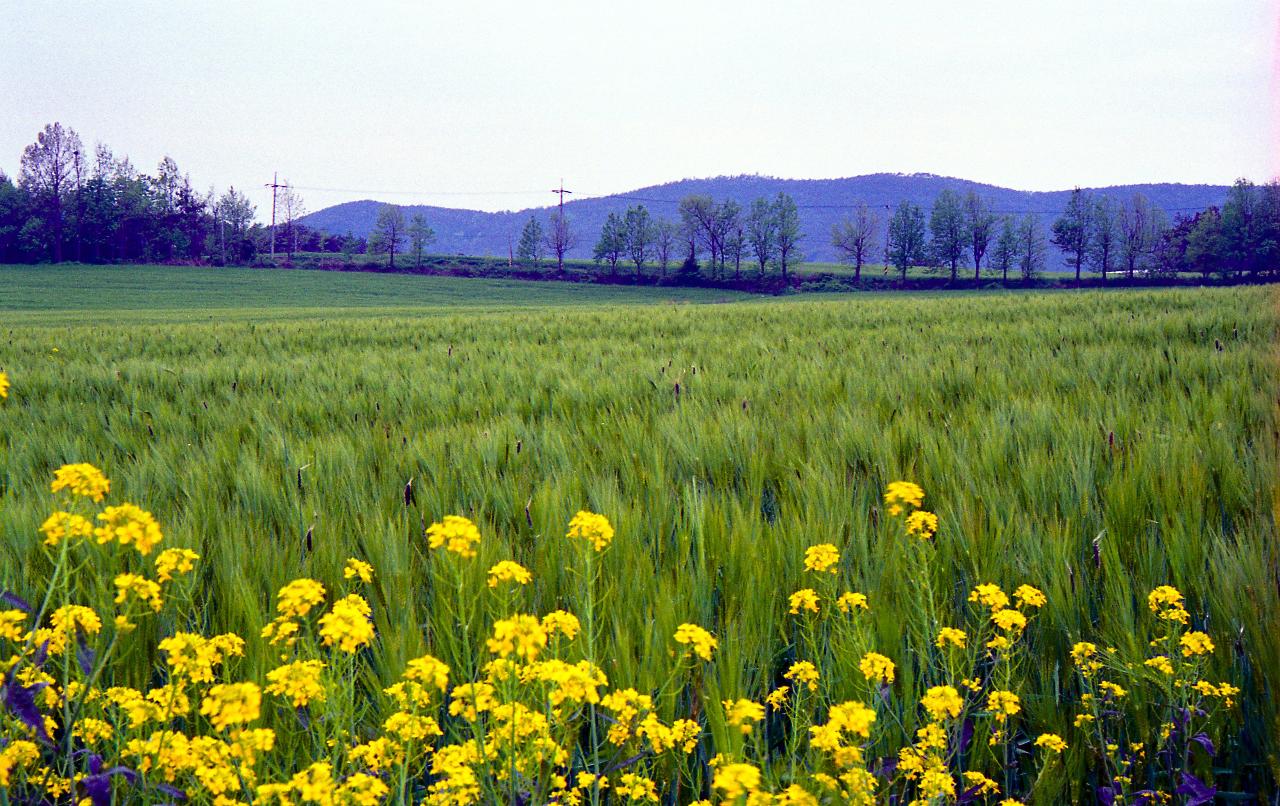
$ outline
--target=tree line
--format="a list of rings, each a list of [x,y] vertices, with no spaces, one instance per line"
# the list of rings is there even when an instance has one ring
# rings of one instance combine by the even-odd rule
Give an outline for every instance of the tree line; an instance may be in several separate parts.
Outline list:
[[[362,253],[368,249],[364,238],[333,236],[305,226],[298,220],[308,213],[301,195],[286,183],[277,196],[278,227],[272,228],[255,223],[256,207],[237,189],[198,191],[172,158],[164,157],[152,174],[138,170],[127,157],[118,157],[103,143],[88,148],[75,130],[56,122],[47,125],[23,151],[16,181],[0,170],[0,263],[53,261],[102,262],[190,262],[216,265],[255,264],[265,253],[277,252],[290,260],[296,252]]]
[[[904,282],[913,268],[957,282],[971,268],[973,283],[989,278],[1029,280],[1050,267],[1051,254],[1079,281],[1084,276],[1158,277],[1189,273],[1232,280],[1268,279],[1280,269],[1280,182],[1257,185],[1242,178],[1234,184],[1222,206],[1169,215],[1140,194],[1119,200],[1104,192],[1072,191],[1064,211],[1050,222],[1046,214],[998,212],[977,192],[942,191],[927,210],[907,200],[892,208],[856,203],[830,232],[831,244],[859,282],[865,266],[878,265],[897,272]],[[400,254],[420,269],[436,234],[421,215],[406,216],[400,206],[383,205],[369,238],[331,235],[301,224],[306,203],[286,181],[277,198],[277,227],[255,224],[256,207],[237,189],[199,192],[168,156],[148,175],[101,143],[88,150],[74,130],[52,122],[24,149],[16,182],[0,171],[0,262],[193,262],[220,265],[257,263],[265,253],[281,253],[287,262],[298,252],[341,253],[347,266],[360,254],[384,255],[391,270]],[[804,256],[799,206],[787,193],[743,205],[698,193],[680,199],[673,218],[652,214],[642,203],[608,215],[590,253],[601,271],[615,277],[622,265],[642,281],[651,266],[658,281],[696,277],[718,281],[744,281],[744,274],[787,282]],[[543,221],[533,214],[508,244],[508,262],[536,270],[550,257],[560,272],[581,239],[570,217],[557,208]]]
[[[1050,222],[1044,213],[999,213],[977,192],[941,191],[928,211],[906,199],[893,208],[875,208],[860,202],[831,229],[831,244],[859,282],[865,267],[878,264],[906,279],[913,268],[959,281],[961,271],[971,271],[974,284],[986,276],[1026,281],[1051,268],[1071,271],[1079,282],[1087,272],[1102,279],[1171,276],[1186,272],[1229,279],[1265,279],[1280,271],[1280,181],[1259,186],[1241,178],[1232,187],[1224,204],[1191,213],[1179,212],[1172,218],[1140,193],[1125,199],[1079,189],[1072,191],[1065,210]],[[657,269],[656,280],[666,280],[671,265],[679,260],[679,275],[703,273],[712,280],[743,279],[744,263],[756,279],[771,276],[785,282],[803,258],[799,208],[790,196],[781,192],[773,198],[758,198],[745,209],[732,199],[717,201],[706,195],[688,195],[679,202],[675,220],[652,215],[642,203],[608,215],[592,250],[593,260],[613,277],[625,265],[641,280],[648,265]],[[544,255],[553,255],[562,270],[565,252],[579,243],[571,221],[557,210],[546,228],[535,215],[529,215],[511,257],[530,269],[542,265]],[[1059,264],[1050,267],[1054,248]]]

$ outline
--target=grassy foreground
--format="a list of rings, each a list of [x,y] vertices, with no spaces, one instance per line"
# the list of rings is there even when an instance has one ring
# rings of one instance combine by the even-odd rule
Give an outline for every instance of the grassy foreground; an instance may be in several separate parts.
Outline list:
[[[376,637],[354,660],[331,657],[329,685],[359,692],[341,713],[349,718],[426,652],[445,661],[460,684],[492,657],[483,639],[512,614],[572,610],[588,627],[567,658],[592,660],[615,688],[651,693],[663,725],[690,718],[701,727],[692,755],[673,760],[644,742],[607,757],[604,733],[622,717],[591,704],[571,727],[563,770],[602,772],[639,753],[611,777],[648,773],[665,799],[735,799],[706,766],[716,754],[764,769],[760,788],[823,787],[816,774],[833,762],[808,741],[808,726],[834,723],[833,704],[857,700],[877,712],[876,732],[856,740],[861,765],[889,791],[947,803],[967,790],[932,796],[882,765],[931,723],[947,730],[944,767],[986,771],[1008,796],[1036,802],[1089,801],[1123,772],[1076,717],[1092,684],[1070,652],[1080,640],[1137,660],[1125,701],[1107,704],[1149,760],[1119,802],[1136,803],[1143,787],[1174,792],[1186,770],[1227,792],[1273,786],[1280,712],[1273,698],[1280,679],[1275,407],[1277,315],[1267,288],[1180,291],[881,298],[711,306],[535,307],[522,311],[422,309],[282,319],[272,310],[114,322],[108,309],[54,317],[6,316],[0,364],[14,385],[0,409],[0,579],[5,589],[38,603],[58,559],[38,530],[60,499],[48,485],[59,464],[90,461],[112,478],[111,501],[133,501],[156,514],[168,547],[188,547],[202,556],[181,594],[115,652],[110,681],[145,689],[170,681],[155,642],[177,630],[244,635],[247,645],[226,679],[264,681],[282,654],[257,635],[277,614],[275,592],[295,577],[312,577],[339,592],[351,556],[373,565],[367,598]],[[1195,675],[1240,686],[1239,702],[1206,727],[1217,757],[1211,764],[1184,732],[1185,762],[1160,761],[1161,735],[1177,694],[1141,662],[1169,626],[1147,604],[1147,592],[1168,584],[1185,593],[1190,629],[1213,634],[1217,650],[1195,658]],[[969,596],[980,584],[1033,585],[1047,596],[1008,652],[993,662],[983,602]],[[920,482],[941,525],[932,541],[913,539],[885,509],[884,488],[898,478]],[[823,688],[777,708],[743,738],[720,702],[805,688],[793,673],[800,662],[814,662]],[[261,780],[276,780],[317,758],[292,708],[263,709],[262,724],[277,731],[279,746]],[[424,531],[451,513],[473,520],[482,536],[474,562],[427,548]],[[561,537],[579,509],[605,514],[618,533],[598,556]],[[915,706],[927,689],[944,683],[960,689],[965,711],[939,719]],[[513,593],[486,588],[483,571],[504,558],[527,567],[533,580]],[[500,800],[542,774],[511,750],[511,773],[476,792]],[[277,279],[228,294],[246,307],[299,301]],[[686,622],[708,629],[719,642],[709,664],[671,639]],[[448,777],[423,759],[394,796],[421,797]],[[841,590],[865,593],[871,606],[848,633],[833,603]],[[476,741],[475,724],[447,709],[433,712],[450,742]],[[87,598],[102,572],[122,550],[86,564],[67,590]],[[877,687],[858,663],[870,649],[894,661],[897,676]],[[826,543],[839,553],[835,576],[805,570],[806,549]],[[967,629],[970,643],[953,659],[931,639],[941,624]],[[152,289],[144,307],[206,300],[194,287]],[[1016,690],[1021,709],[998,721],[987,705],[993,690]],[[31,311],[55,304],[32,284],[1,304]],[[58,298],[67,307],[136,307],[111,295]],[[1047,761],[1031,741],[1043,732],[1062,736],[1068,749]],[[437,283],[421,278],[330,276],[323,282]],[[352,718],[348,744],[373,739],[380,724]],[[799,589],[819,596],[819,614],[788,600]],[[499,305],[534,302],[517,283]],[[338,769],[359,757],[319,749]],[[384,291],[333,291],[368,302]],[[970,696],[960,682],[976,674],[982,681]],[[304,651],[329,658],[317,639]]]

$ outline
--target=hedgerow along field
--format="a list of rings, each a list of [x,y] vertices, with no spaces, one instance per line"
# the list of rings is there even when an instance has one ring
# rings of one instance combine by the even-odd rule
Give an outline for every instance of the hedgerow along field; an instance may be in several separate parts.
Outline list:
[[[1276,314],[1271,290],[1251,288],[1147,292],[884,297],[707,305],[618,305],[332,310],[244,309],[155,314],[155,320],[100,309],[6,316],[2,365],[13,386],[1,404],[3,586],[37,609],[43,599],[96,606],[105,627],[64,627],[64,650],[43,660],[54,689],[101,669],[97,683],[161,692],[157,715],[119,691],[86,707],[114,729],[92,749],[140,776],[88,769],[91,756],[10,743],[11,782],[47,790],[77,772],[123,799],[167,801],[171,784],[193,799],[376,800],[595,802],[638,800],[741,802],[858,802],[863,799],[1138,803],[1160,790],[1183,802],[1274,787],[1280,662],[1274,415]],[[93,513],[127,500],[153,513],[165,537],[148,557],[109,538],[45,546],[41,526],[55,509]],[[190,573],[166,584],[159,614],[112,586],[119,571],[156,576],[149,563],[163,547],[198,553]],[[49,489],[58,467],[90,462],[112,479],[104,503]],[[174,644],[156,645],[176,632],[243,637],[202,645],[211,680],[182,671]],[[579,510],[603,514],[615,532],[602,551],[565,534]],[[275,668],[320,660],[316,686],[270,687]],[[164,757],[165,729],[213,738],[180,758]],[[506,559],[521,564],[530,581],[488,587],[485,571]],[[45,693],[56,748],[90,741],[58,734],[68,697]],[[299,625],[299,642],[272,644],[260,633],[280,615]],[[298,606],[295,579],[317,579],[328,591],[311,613]],[[556,637],[556,623],[512,616],[575,613],[581,633]],[[373,634],[357,627],[348,592],[367,602]],[[575,532],[598,541],[606,527],[578,517]],[[130,607],[137,628],[121,633],[111,618]],[[250,693],[212,682],[267,686],[259,707]],[[943,625],[965,631],[963,649],[937,635]],[[435,690],[436,673],[426,654],[449,668],[449,683]],[[7,736],[32,732],[10,708]],[[480,707],[477,680],[501,703]],[[1197,681],[1238,694],[1194,694]],[[552,661],[593,661],[569,674]],[[192,701],[181,718],[174,691]],[[936,512],[937,534],[918,516]]]

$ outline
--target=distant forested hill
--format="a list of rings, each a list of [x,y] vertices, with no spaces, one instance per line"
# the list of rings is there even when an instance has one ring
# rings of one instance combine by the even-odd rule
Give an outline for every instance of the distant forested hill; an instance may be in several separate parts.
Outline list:
[[[989,199],[997,213],[1036,213],[1045,216],[1047,224],[1063,210],[1071,190],[1045,192],[1019,191],[965,180],[926,174],[877,174],[840,179],[792,180],[758,176],[723,177],[683,180],[606,197],[580,199],[565,203],[565,209],[579,240],[570,257],[588,258],[607,215],[643,203],[654,216],[677,220],[677,204],[682,197],[700,192],[718,200],[732,198],[745,208],[757,197],[770,197],[781,191],[791,195],[799,207],[804,239],[800,247],[805,260],[831,261],[836,258],[829,236],[832,225],[859,202],[883,209],[907,199],[928,210],[941,190],[975,191]],[[521,227],[532,213],[545,223],[550,207],[495,213],[429,206],[403,205],[406,215],[422,212],[437,235],[432,253],[505,256],[511,243],[518,241]],[[1181,212],[1191,212],[1222,203],[1229,189],[1225,186],[1160,183],[1090,189],[1122,200],[1140,192],[1172,217]],[[382,202],[369,200],[347,203],[322,209],[301,220],[306,224],[333,234],[369,235]]]

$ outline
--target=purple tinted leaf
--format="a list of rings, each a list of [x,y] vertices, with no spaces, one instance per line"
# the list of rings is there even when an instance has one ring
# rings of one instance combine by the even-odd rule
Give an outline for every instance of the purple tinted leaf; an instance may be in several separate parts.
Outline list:
[[[77,631],[76,659],[82,672],[86,677],[91,676],[95,654],[88,645],[82,632]]]
[[[134,783],[137,779],[137,774],[129,768],[118,766],[97,774],[86,776],[81,779],[81,783],[94,806],[111,806],[111,779],[116,776],[124,777],[129,783]]]
[[[1211,757],[1216,755],[1215,745],[1206,733],[1202,732],[1192,737],[1191,741],[1198,743]]]
[[[883,778],[888,779],[892,778],[896,771],[899,761],[898,757],[886,757],[878,760],[875,765],[875,774]]]
[[[978,785],[962,792],[957,801],[958,804],[965,804],[973,802],[978,797],[982,787]]]
[[[32,659],[32,664],[37,668],[42,668],[48,657],[48,652],[49,642],[46,640],[39,645]]]
[[[39,683],[31,687],[25,687],[12,679],[3,686],[3,699],[5,707],[40,737],[46,741],[49,739],[41,713],[35,703],[35,694],[48,684]]]
[[[0,599],[8,603],[17,609],[21,610],[26,613],[30,614],[33,609],[29,603],[11,592],[6,591],[0,594]]]
[[[1104,787],[1098,787],[1096,791],[1100,803],[1106,806],[1113,806],[1116,795],[1115,790],[1109,786]]]
[[[1206,784],[1195,776],[1184,771],[1181,775],[1181,782],[1176,792],[1187,796],[1186,806],[1202,806],[1213,803],[1217,791],[1216,787]]]
[[[159,783],[154,788],[158,791],[169,796],[177,801],[183,801],[187,800],[187,796],[183,790],[177,788],[167,784]]]
[[[102,769],[102,760],[101,756],[92,753],[88,755],[88,768],[90,773],[95,775],[100,773]]]
[[[974,733],[974,723],[972,719],[966,719],[962,727],[959,745],[959,752],[963,755],[969,747],[972,741]]]

